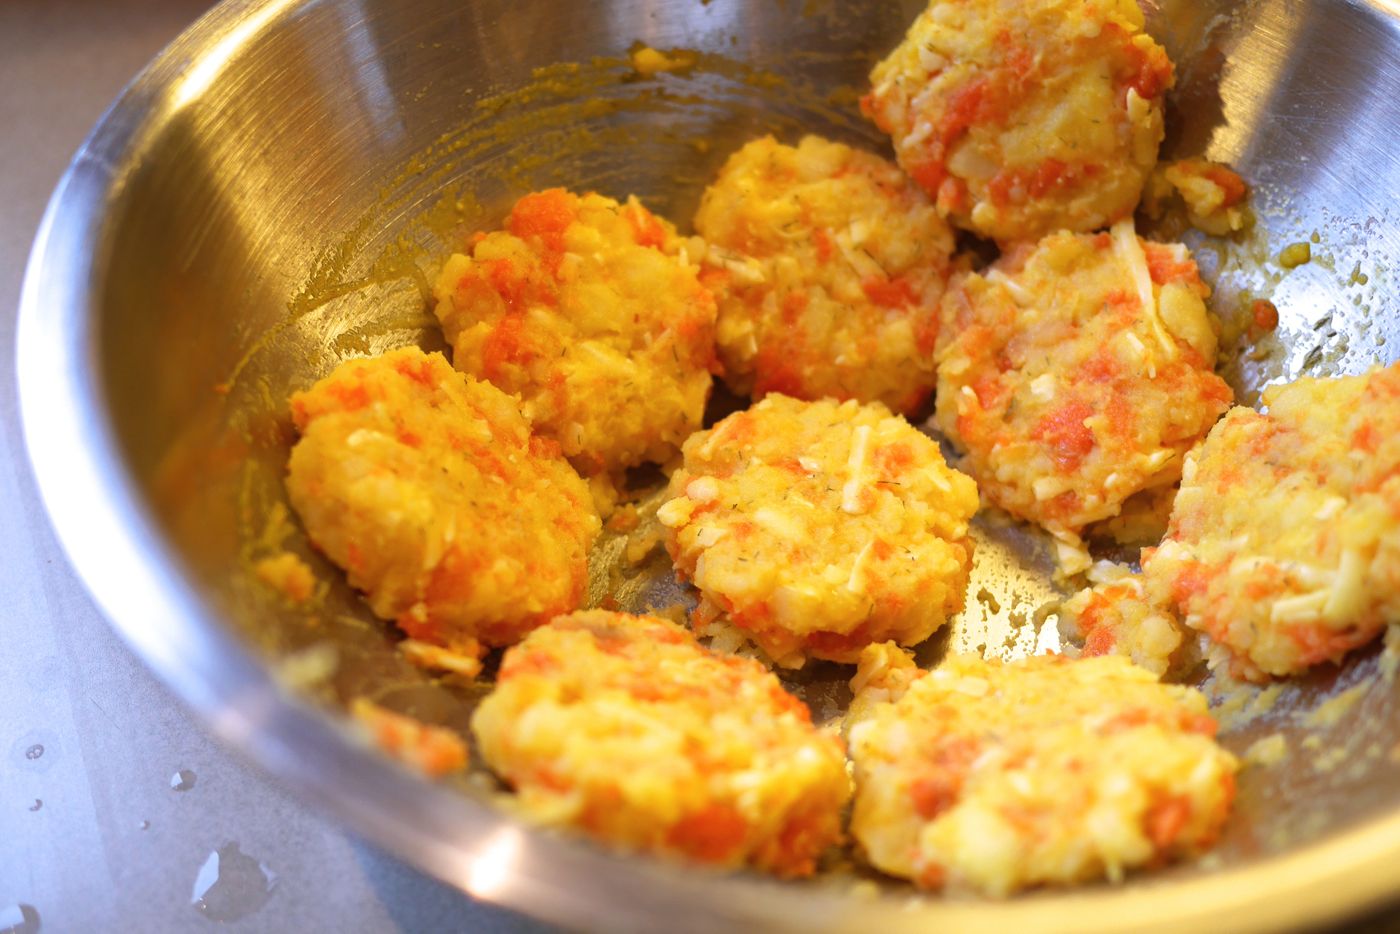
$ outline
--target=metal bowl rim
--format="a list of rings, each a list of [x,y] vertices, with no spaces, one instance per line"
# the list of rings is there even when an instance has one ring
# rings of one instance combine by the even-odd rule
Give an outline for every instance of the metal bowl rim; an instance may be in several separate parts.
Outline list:
[[[962,930],[1152,930],[1173,930],[1202,925],[1242,931],[1317,925],[1378,904],[1397,892],[1392,868],[1400,862],[1400,810],[1289,853],[1194,878],[1124,888],[1045,893],[1001,903],[865,898],[747,878],[726,878],[655,861],[612,855],[580,842],[530,828],[491,807],[425,781],[373,754],[330,716],[289,697],[199,598],[126,470],[105,409],[94,345],[100,253],[124,176],[180,109],[216,81],[224,66],[267,29],[322,0],[224,0],[169,45],[123,91],[78,150],[50,200],[30,255],[21,295],[16,345],[21,423],[35,479],[55,531],[78,576],[117,633],[216,734],[313,803],[421,869],[477,897],[567,925],[643,929],[663,922],[687,930],[719,929],[741,922],[782,929],[866,927],[914,931],[938,923]],[[504,840],[514,863],[506,880],[484,884],[480,860],[501,859]]]

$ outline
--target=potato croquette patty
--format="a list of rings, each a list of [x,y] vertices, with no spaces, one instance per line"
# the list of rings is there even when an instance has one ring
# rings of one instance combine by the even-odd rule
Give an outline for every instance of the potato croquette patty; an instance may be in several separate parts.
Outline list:
[[[996,240],[1032,239],[1055,230],[1090,231],[1131,214],[1152,168],[1163,136],[1163,97],[1173,81],[1173,68],[1163,49],[1142,32],[1144,20],[1136,0],[933,0],[900,44],[871,74],[873,89],[862,101],[862,109],[892,138],[899,163],[937,202],[939,209],[958,225]]]
[[[616,472],[639,463],[668,461],[700,423],[710,390],[714,351],[715,303],[670,223],[653,215],[632,198],[625,205],[596,194],[578,195],[554,189],[521,197],[501,231],[476,236],[470,256],[454,255],[445,265],[435,287],[435,312],[454,351],[454,366],[520,397],[537,432],[556,440],[585,476]]]
[[[956,279],[945,298],[943,332],[938,353],[937,423],[966,457],[963,464],[992,502],[1051,531],[1063,542],[1062,565],[1072,572],[1088,566],[1079,537],[1086,525],[1115,516],[1132,494],[1176,482],[1184,455],[1228,407],[1232,390],[1213,372],[1218,336],[1202,299],[1209,293],[1185,247],[1141,241],[1128,220],[1095,235],[1059,233],[1013,249],[985,271]]]
[[[1234,408],[1190,457],[1165,541],[1154,553],[1144,555],[1144,570],[1150,580],[1161,582],[1188,625],[1209,635],[1214,662],[1228,661],[1235,675],[1256,679],[1294,674],[1323,661],[1338,661],[1346,652],[1370,641],[1389,623],[1400,621],[1400,364],[1359,376],[1302,380],[1265,390],[1266,415],[1246,408]]]
[[[441,355],[407,347],[377,357],[347,361],[308,390],[291,396],[292,416],[301,437],[292,450],[287,481],[289,497],[312,541],[348,574],[350,584],[364,592],[375,614],[396,621],[411,637],[477,656],[480,645],[508,645],[544,620],[577,607],[586,589],[586,554],[601,525],[586,486],[552,441],[533,437],[514,397],[455,371]]]
[[[772,391],[803,399],[833,398],[883,402],[897,412],[912,413],[931,395],[934,385],[932,350],[937,336],[938,306],[948,275],[954,238],[929,199],[892,164],[877,156],[808,135],[795,149],[767,137],[752,141],[732,155],[702,199],[694,227],[709,245],[702,277],[719,299],[718,349],[726,381],[738,392],[759,398]]]
[[[955,656],[909,683],[897,700],[875,704],[848,732],[857,788],[850,833],[875,867],[926,888],[967,888],[998,896],[1038,884],[1072,883],[1102,877],[1118,880],[1126,869],[1196,852],[1214,842],[1232,802],[1237,761],[1212,740],[1216,728],[1203,695],[1194,689],[1160,684],[1153,675],[1116,656],[1078,660],[1044,655],[1010,663]]]
[[[589,610],[557,618],[505,653],[496,687],[476,710],[471,724],[486,763],[517,791],[519,808],[529,818],[545,824],[576,827],[616,847],[670,855],[726,868],[748,866],[786,876],[811,875],[818,855],[841,837],[841,810],[851,795],[841,740],[814,728],[807,708],[783,689],[776,677],[753,660],[709,653],[684,627],[656,618]]]
[[[890,640],[909,645],[923,641],[962,607],[972,557],[967,524],[979,504],[974,482],[946,466],[936,443],[879,404],[803,402],[775,394],[686,441],[683,466],[671,477],[670,498],[657,514],[667,528],[666,545],[677,567],[701,592],[695,618],[700,627],[722,615],[745,632],[780,666],[798,667],[809,657],[854,662],[865,644]]]

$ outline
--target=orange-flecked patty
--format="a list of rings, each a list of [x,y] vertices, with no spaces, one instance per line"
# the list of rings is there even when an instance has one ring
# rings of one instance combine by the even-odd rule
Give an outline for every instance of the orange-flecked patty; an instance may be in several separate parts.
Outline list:
[[[1295,674],[1321,662],[1340,660],[1348,651],[1372,640],[1388,623],[1400,622],[1400,364],[1359,376],[1305,380],[1265,390],[1266,415],[1246,408],[1233,408],[1189,459],[1166,539],[1154,553],[1144,553],[1144,572],[1164,584],[1186,624],[1209,635],[1213,662],[1227,662],[1235,675],[1254,679]]]
[[[730,157],[716,181],[706,191],[695,219],[696,230],[709,244],[702,277],[719,299],[718,347],[726,381],[739,393],[760,397],[773,391],[801,399],[831,398],[882,402],[897,412],[912,413],[931,395],[934,386],[933,351],[938,325],[938,306],[949,272],[954,237],[928,198],[893,165],[875,155],[809,135],[794,148],[766,137],[752,141]]]
[[[701,629],[722,616],[742,630],[779,666],[799,667],[810,657],[854,663],[865,644],[893,640],[908,646],[922,642],[963,606],[972,553],[967,524],[979,505],[975,483],[946,466],[937,444],[878,403],[802,402],[774,393],[750,409],[731,416],[686,442],[683,466],[672,475],[669,499],[657,513],[666,530],[666,546],[680,572],[700,590],[694,620]]]
[[[407,347],[374,358],[349,360],[308,390],[291,396],[292,416],[301,437],[291,453],[286,489],[312,541],[347,573],[350,583],[364,592],[375,614],[395,621],[413,638],[477,656],[481,645],[507,645],[553,615],[577,608],[586,588],[586,554],[601,525],[586,486],[552,442],[532,436],[515,398],[455,371],[442,356]]]
[[[896,699],[874,703],[848,733],[857,786],[850,833],[875,867],[926,888],[971,889],[999,897],[1029,886],[1121,878],[1125,870],[1201,851],[1215,841],[1233,800],[1237,761],[1213,741],[1216,725],[1199,690],[1159,684],[1154,676],[1118,656],[1077,660],[1043,655],[1008,664],[956,655],[913,681],[895,667]],[[887,695],[890,686],[876,681],[865,688]]]
[[[957,225],[998,240],[1031,239],[1059,229],[1088,232],[1131,214],[1154,163],[1163,134],[1163,98],[1173,81],[1173,68],[1164,50],[1142,31],[1144,20],[1136,0],[933,0],[902,42],[871,74],[873,89],[862,101],[863,110],[893,139],[898,160]]]
[[[615,472],[648,461],[663,462],[673,457],[686,437],[699,428],[711,385],[716,307],[673,227],[631,198],[625,205],[596,194],[582,195],[554,189],[522,197],[513,208],[503,231],[476,236],[470,256],[453,255],[435,284],[436,314],[454,351],[454,366],[519,396],[537,432],[554,439],[585,476]]]
[[[1212,370],[1217,350],[1216,326],[1202,300],[1209,293],[1185,247],[1141,241],[1128,219],[1101,235],[1059,233],[1011,250],[986,271],[955,280],[945,298],[938,360],[937,423],[966,456],[964,464],[991,502],[1052,532],[1062,542],[1061,565],[1067,572],[1082,571],[1089,565],[1079,537],[1087,525],[1116,515],[1131,495],[1177,481],[1184,455],[1229,406],[1232,391]]]
[[[620,848],[669,855],[726,868],[748,866],[786,876],[810,875],[821,852],[841,838],[841,812],[851,794],[841,740],[813,727],[808,709],[755,660],[711,654],[684,628],[659,618],[592,611],[557,618],[505,653],[495,690],[479,705],[471,724],[485,762],[517,792],[520,808],[527,817],[544,824],[573,827]]]

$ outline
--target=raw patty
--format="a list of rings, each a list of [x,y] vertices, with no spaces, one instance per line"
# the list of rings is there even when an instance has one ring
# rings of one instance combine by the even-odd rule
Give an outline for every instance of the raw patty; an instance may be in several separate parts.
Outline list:
[[[586,588],[586,554],[601,525],[585,484],[552,442],[532,436],[516,400],[493,386],[455,372],[442,355],[407,347],[374,358],[349,360],[308,390],[291,396],[292,416],[301,437],[291,453],[286,489],[313,542],[345,571],[378,616],[396,621],[413,638],[476,657],[482,645],[507,645],[552,616],[577,608]]]
[[[1143,556],[1148,578],[1161,581],[1187,624],[1211,637],[1213,661],[1228,663],[1235,674],[1253,679],[1294,674],[1323,661],[1334,661],[1375,637],[1386,624],[1400,619],[1400,364],[1359,376],[1302,380],[1265,390],[1266,415],[1246,408],[1233,408],[1189,459],[1166,539],[1155,552]]]
[[[700,424],[710,390],[714,351],[715,302],[671,224],[653,215],[632,198],[625,205],[596,194],[579,195],[556,189],[525,196],[516,203],[502,231],[476,236],[470,256],[453,255],[435,284],[436,314],[454,351],[454,366],[522,398],[524,410],[538,432],[555,440],[585,476],[612,473],[647,461],[665,462]]]
[[[848,732],[857,788],[850,830],[868,859],[879,869],[927,888],[972,889],[998,897],[1028,886],[1120,878],[1127,869],[1199,851],[1211,845],[1224,822],[1233,797],[1237,761],[1213,741],[1215,727],[1204,696],[1194,689],[1159,684],[1153,675],[1116,656],[1074,661],[1060,656],[1039,656],[1008,664],[957,655],[911,680],[902,666],[885,664],[888,646],[868,650],[894,683],[893,692],[878,676],[864,680],[863,690],[894,696],[871,705]]]
[[[614,846],[680,857],[725,868],[748,866],[786,876],[810,875],[821,852],[841,839],[841,812],[851,794],[841,740],[812,726],[809,711],[755,660],[711,654],[683,627],[658,618],[594,611],[561,616],[506,652],[495,689],[478,707],[471,724],[486,763],[517,791],[519,807],[529,819],[549,825],[576,827]]]
[[[1089,566],[1080,537],[1087,525],[1116,516],[1131,495],[1176,482],[1184,455],[1229,406],[1232,391],[1213,371],[1217,347],[1216,325],[1202,302],[1208,292],[1186,247],[1141,241],[1128,220],[1101,234],[1058,233],[1011,250],[985,271],[956,279],[945,297],[938,360],[937,423],[966,456],[964,464],[988,499],[1015,515],[1042,525],[1062,542],[1061,566],[1073,573]]]
[[[796,398],[880,401],[899,413],[912,413],[931,395],[934,386],[933,351],[938,329],[938,306],[949,272],[954,238],[929,199],[892,164],[874,155],[809,135],[795,149],[764,136],[733,154],[704,196],[694,224],[710,245],[702,277],[719,299],[718,348],[726,382],[739,394],[779,392]]]
[[[967,524],[979,505],[975,483],[946,465],[936,443],[879,404],[804,402],[773,393],[750,409],[729,417],[685,443],[683,466],[671,477],[670,498],[657,514],[667,528],[666,545],[677,567],[701,592],[694,620],[701,627],[722,616],[748,634],[778,666],[799,667],[809,656],[853,663],[865,645],[890,639],[909,646],[923,641],[962,607],[972,557]]]
[[[935,198],[939,208],[957,225],[1000,241],[1033,239],[1055,230],[1091,231],[1131,214],[1154,163],[1163,134],[1163,96],[1173,81],[1173,68],[1164,50],[1142,32],[1144,21],[1137,0],[934,0],[895,50],[871,74],[873,89],[862,101],[863,111],[892,136],[899,164]]]

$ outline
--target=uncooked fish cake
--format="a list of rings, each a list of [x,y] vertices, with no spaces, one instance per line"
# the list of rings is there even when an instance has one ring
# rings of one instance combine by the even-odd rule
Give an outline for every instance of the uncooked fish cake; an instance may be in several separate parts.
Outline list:
[[[897,412],[912,413],[931,395],[934,386],[933,351],[938,325],[938,305],[949,271],[954,238],[929,199],[892,164],[876,155],[809,135],[793,148],[766,137],[752,141],[732,155],[702,199],[694,227],[709,245],[701,278],[715,291],[719,306],[717,338],[725,379],[737,392],[761,397],[771,391],[802,399],[832,398],[882,402]]]
[[[806,706],[785,691],[774,675],[755,660],[709,653],[684,627],[652,617],[589,610],[557,618],[505,653],[496,687],[476,710],[471,724],[486,763],[516,791],[519,808],[530,819],[548,825],[573,827],[620,848],[670,855],[725,868],[747,866],[785,876],[811,875],[818,855],[841,838],[841,812],[851,794],[841,740],[814,727]]]
[[[1173,82],[1173,68],[1164,50],[1143,32],[1144,20],[1136,0],[932,0],[899,46],[871,72],[872,91],[861,101],[864,112],[892,137],[899,164],[934,197],[940,210],[961,227],[1001,241],[1035,238],[1058,229],[1090,231],[1132,214],[1163,139],[1164,94]]]
[[[644,462],[670,460],[688,435],[699,428],[711,386],[714,349],[715,302],[672,225],[630,198],[624,205],[598,194],[579,195],[554,189],[525,196],[514,205],[503,230],[476,236],[469,255],[453,255],[445,265],[435,286],[436,314],[453,349],[455,367],[521,397],[524,410],[538,432],[556,441],[585,476],[614,473]]]
[[[1030,886],[1121,878],[1126,870],[1202,851],[1215,841],[1232,803],[1237,761],[1214,742],[1215,723],[1199,690],[1158,683],[1154,675],[1117,656],[1073,660],[1060,656],[1040,656],[1009,663],[956,655],[913,679],[899,666],[886,666],[894,691],[877,676],[861,687],[893,698],[872,704],[848,734],[857,788],[850,831],[867,859],[877,868],[926,888],[970,889],[999,897]]]
[[[1144,555],[1144,573],[1162,583],[1187,624],[1209,635],[1213,661],[1228,663],[1234,674],[1255,679],[1295,674],[1324,661],[1337,661],[1400,617],[1400,364],[1357,376],[1302,380],[1265,390],[1266,414],[1243,408],[1232,409],[1189,458],[1166,538],[1157,550]]]
[[[676,568],[701,592],[694,619],[703,632],[711,622],[723,619],[743,630],[778,666],[800,667],[809,657],[854,662],[865,644],[893,640],[909,646],[924,640],[962,607],[972,556],[967,524],[979,505],[973,480],[947,467],[936,443],[880,404],[804,402],[774,393],[746,411],[732,415],[686,442],[683,465],[671,476],[669,500],[657,512]]]
[[[287,481],[289,497],[313,543],[344,570],[378,616],[396,621],[411,637],[476,657],[481,646],[508,645],[544,620],[577,607],[586,589],[586,554],[601,525],[584,482],[563,457],[556,443],[533,436],[516,400],[495,387],[457,373],[441,355],[407,347],[377,357],[347,361],[308,390],[291,396],[292,416],[301,437],[292,450]]]
[[[1087,525],[1114,517],[1132,495],[1171,484],[1179,478],[1183,457],[1228,407],[1232,390],[1212,371],[1217,351],[1217,328],[1203,301],[1208,292],[1186,247],[1142,241],[1128,219],[1103,234],[1054,233],[1038,242],[1016,246],[985,271],[956,278],[945,297],[938,358],[937,423],[966,457],[962,463],[991,502],[1050,531],[1061,543],[1061,566],[1068,571],[1085,570],[1089,562],[1080,537]]]

